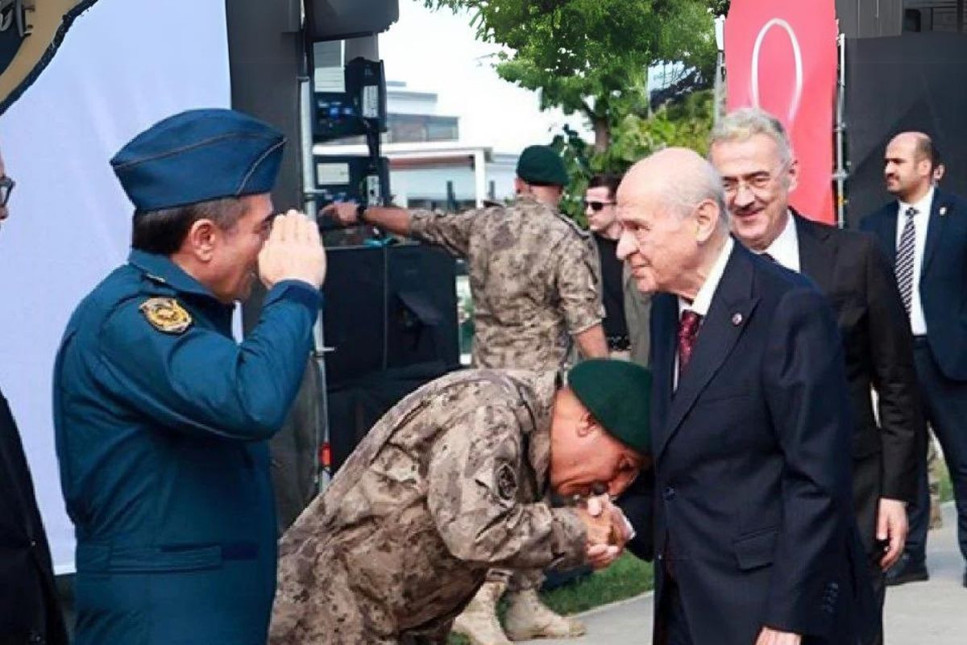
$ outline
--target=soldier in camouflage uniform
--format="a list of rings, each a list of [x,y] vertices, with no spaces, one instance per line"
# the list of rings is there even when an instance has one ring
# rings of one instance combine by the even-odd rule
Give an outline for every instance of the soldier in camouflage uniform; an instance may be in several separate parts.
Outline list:
[[[323,210],[345,226],[362,222],[443,247],[456,256],[466,258],[474,307],[473,366],[481,368],[541,370],[559,370],[570,360],[574,343],[585,358],[607,357],[609,353],[602,323],[604,316],[597,251],[591,235],[556,210],[569,176],[558,153],[545,146],[532,146],[524,150],[517,165],[516,201],[508,206],[493,204],[456,215],[382,207],[359,208],[353,204],[334,204]],[[515,639],[577,636],[586,632],[579,620],[559,616],[540,602],[536,592],[544,578],[540,572],[495,570],[466,614],[457,621],[457,630],[470,637],[475,645],[504,645],[508,642],[496,617],[496,603],[506,587],[511,591],[506,631]]]
[[[550,490],[564,496],[588,496],[602,484],[612,496],[624,491],[644,464],[650,443],[648,420],[651,378],[647,370],[629,362],[602,359],[582,362],[570,372],[568,386],[562,388],[558,374],[516,371],[472,370],[453,373],[424,386],[393,407],[365,437],[322,496],[315,500],[281,539],[279,581],[269,638],[270,645],[332,644],[445,643],[453,619],[483,583],[491,565],[529,568],[580,565],[589,559],[601,566],[613,561],[628,536],[623,514],[606,502],[598,513],[589,507],[553,508],[544,501]]]
[[[474,306],[474,327],[473,365],[478,368],[556,370],[564,365],[572,338],[585,357],[606,357],[608,352],[602,325],[604,314],[599,284],[598,263],[592,237],[556,209],[568,177],[558,154],[544,146],[532,146],[523,152],[518,165],[517,198],[509,207],[493,204],[459,214],[444,214],[387,207],[360,208],[351,203],[333,204],[322,210],[345,226],[363,222],[388,231],[444,247],[455,256],[466,258]]]

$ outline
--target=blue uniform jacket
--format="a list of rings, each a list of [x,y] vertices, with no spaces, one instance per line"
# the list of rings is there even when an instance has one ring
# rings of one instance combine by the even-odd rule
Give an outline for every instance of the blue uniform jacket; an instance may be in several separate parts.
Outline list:
[[[69,321],[56,361],[54,379],[54,414],[61,479],[67,510],[76,528],[77,645],[264,644],[276,580],[276,525],[267,440],[280,428],[300,385],[311,347],[312,329],[320,304],[320,293],[305,283],[289,280],[275,285],[267,294],[259,323],[240,345],[231,336],[232,307],[219,303],[210,292],[166,257],[133,251],[128,264],[113,271],[79,306]],[[166,331],[141,308],[152,297],[176,302],[192,319],[187,329]]]

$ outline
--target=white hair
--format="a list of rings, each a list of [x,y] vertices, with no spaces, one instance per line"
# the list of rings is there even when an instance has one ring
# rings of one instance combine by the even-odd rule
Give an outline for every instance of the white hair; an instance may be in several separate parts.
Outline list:
[[[676,184],[669,182],[664,186],[662,198],[663,202],[668,205],[669,210],[682,218],[690,214],[697,205],[706,200],[712,200],[718,207],[720,212],[719,223],[728,225],[728,212],[722,178],[712,164],[702,159],[701,172],[687,181]]]

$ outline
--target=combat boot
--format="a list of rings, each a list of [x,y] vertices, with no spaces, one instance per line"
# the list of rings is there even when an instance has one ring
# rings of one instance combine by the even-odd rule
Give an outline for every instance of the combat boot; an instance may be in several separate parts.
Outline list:
[[[506,587],[506,582],[491,581],[483,584],[474,597],[455,620],[451,629],[452,633],[463,635],[470,640],[471,645],[511,645],[500,625],[497,615],[497,604]]]
[[[535,589],[528,589],[508,594],[509,604],[505,618],[506,632],[510,639],[516,641],[537,638],[569,638],[586,634],[586,628],[582,622],[574,618],[559,615],[542,603]]]

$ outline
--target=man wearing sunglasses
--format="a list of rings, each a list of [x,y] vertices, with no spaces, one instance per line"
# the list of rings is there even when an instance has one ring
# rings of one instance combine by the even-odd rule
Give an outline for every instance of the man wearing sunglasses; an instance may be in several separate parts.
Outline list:
[[[649,321],[651,295],[640,291],[630,272],[617,257],[617,246],[622,230],[615,204],[615,196],[621,177],[611,172],[591,176],[584,200],[585,213],[598,253],[602,283],[602,295],[605,312],[604,329],[611,357],[633,361],[642,365],[648,365],[649,343]]]
[[[68,640],[55,586],[50,552],[35,497],[32,481],[16,424],[6,400],[0,391],[0,643],[40,643],[66,645]],[[0,223],[8,217],[8,201],[15,182],[6,174],[0,157]]]

